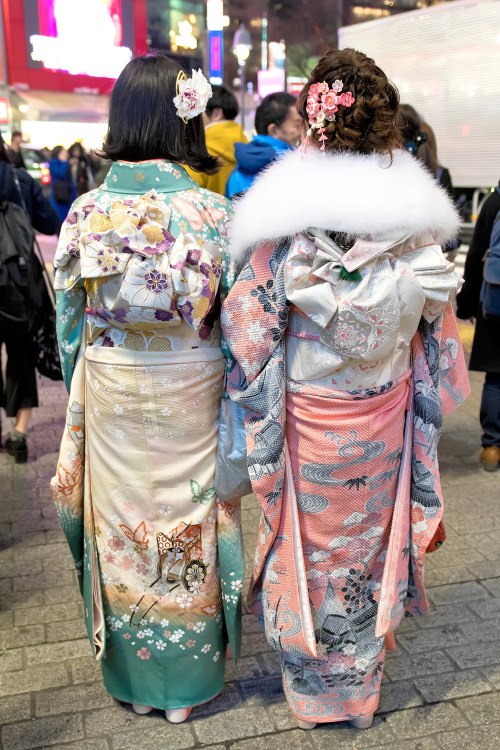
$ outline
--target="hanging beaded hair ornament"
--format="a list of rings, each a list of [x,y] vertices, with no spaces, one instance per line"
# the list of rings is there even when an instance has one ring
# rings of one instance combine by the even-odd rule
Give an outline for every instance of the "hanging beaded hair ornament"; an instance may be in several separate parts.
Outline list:
[[[188,78],[185,72],[181,70],[177,76],[176,85],[176,96],[173,100],[178,115],[186,125],[188,120],[193,118],[205,111],[208,100],[212,97],[212,88],[200,69],[198,71],[192,70],[192,78]]]
[[[336,80],[331,89],[326,82],[312,84],[309,89],[307,100],[306,109],[310,126],[300,152],[305,153],[314,130],[318,130],[319,138],[321,145],[320,150],[325,152],[325,141],[327,141],[326,128],[327,123],[335,120],[339,106],[350,107],[355,103],[355,99],[350,92],[341,93],[343,88],[343,82],[340,80]]]

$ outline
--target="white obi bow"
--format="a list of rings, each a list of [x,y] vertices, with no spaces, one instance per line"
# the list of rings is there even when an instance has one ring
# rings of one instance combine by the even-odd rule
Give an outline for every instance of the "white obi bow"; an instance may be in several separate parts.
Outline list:
[[[346,359],[376,360],[388,355],[396,348],[402,315],[415,311],[420,315],[425,297],[418,284],[411,284],[414,274],[404,266],[403,273],[408,270],[411,292],[402,299],[400,273],[393,270],[387,251],[396,244],[392,241],[381,242],[358,240],[346,254],[323,230],[312,228],[294,240],[285,267],[285,289],[288,300],[316,325],[316,340]],[[360,280],[355,283],[339,278],[342,267],[349,272],[360,270]]]

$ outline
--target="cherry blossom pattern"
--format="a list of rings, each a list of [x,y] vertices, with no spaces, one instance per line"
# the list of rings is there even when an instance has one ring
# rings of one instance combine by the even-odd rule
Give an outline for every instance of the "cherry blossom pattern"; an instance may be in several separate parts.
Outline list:
[[[151,656],[151,652],[145,647],[143,647],[137,651],[137,655],[140,659],[144,660],[148,660]]]
[[[115,552],[123,549],[125,545],[124,541],[122,540],[117,536],[113,536],[108,542],[108,546]]]

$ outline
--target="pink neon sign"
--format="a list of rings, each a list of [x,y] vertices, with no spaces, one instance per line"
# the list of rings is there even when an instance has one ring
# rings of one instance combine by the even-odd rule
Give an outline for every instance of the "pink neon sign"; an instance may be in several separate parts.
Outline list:
[[[42,63],[44,69],[65,71],[70,74],[115,79],[132,56],[132,50],[122,45],[123,34],[121,0],[86,0],[79,2],[72,0],[39,0],[40,33],[31,35],[29,53],[33,61]]]

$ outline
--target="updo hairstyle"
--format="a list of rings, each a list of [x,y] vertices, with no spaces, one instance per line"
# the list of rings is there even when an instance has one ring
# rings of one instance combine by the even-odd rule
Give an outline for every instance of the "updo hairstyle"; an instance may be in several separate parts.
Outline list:
[[[399,94],[397,89],[388,79],[382,70],[366,55],[353,49],[348,48],[341,50],[331,50],[320,59],[298,99],[297,107],[308,128],[307,99],[310,86],[316,83],[326,82],[331,89],[337,79],[343,82],[342,92],[350,92],[356,101],[350,108],[339,105],[335,120],[326,124],[326,132],[325,151],[349,151],[365,154],[375,153],[390,154],[403,146],[403,140],[395,122],[399,104]],[[319,132],[315,129],[310,137],[311,142],[319,145]]]

